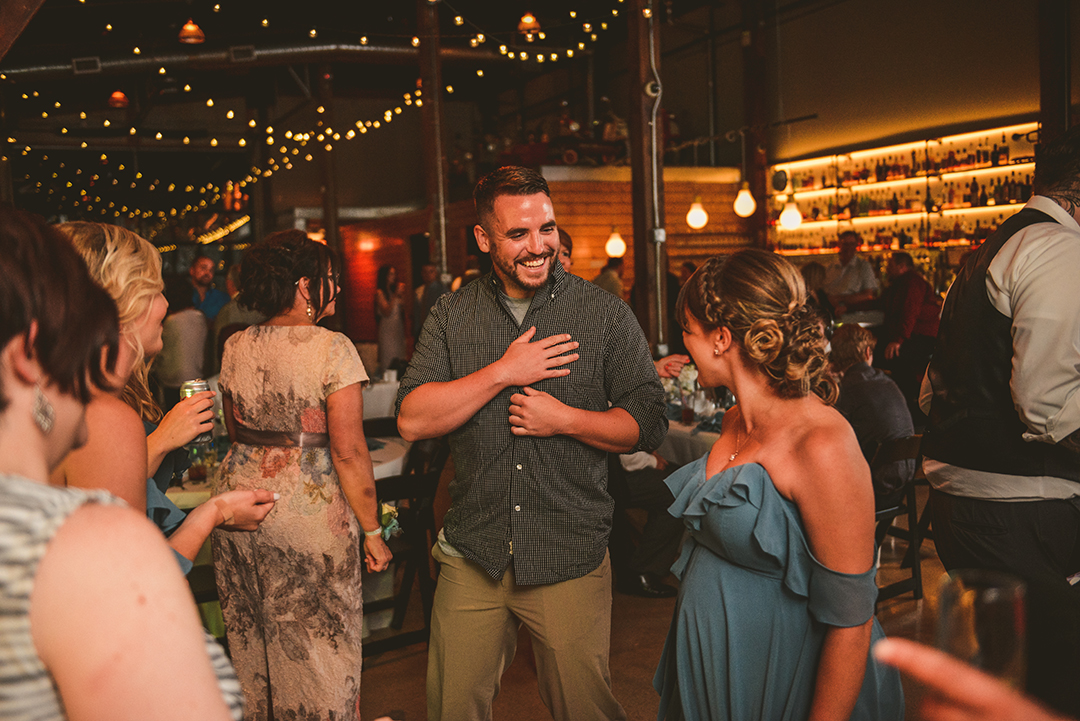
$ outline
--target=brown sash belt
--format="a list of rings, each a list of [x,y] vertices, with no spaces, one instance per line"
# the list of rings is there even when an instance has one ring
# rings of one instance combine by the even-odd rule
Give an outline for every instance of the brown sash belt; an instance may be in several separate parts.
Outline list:
[[[238,424],[235,427],[235,442],[250,445],[315,448],[324,448],[329,447],[329,433],[321,433],[272,431],[257,430],[245,427]]]

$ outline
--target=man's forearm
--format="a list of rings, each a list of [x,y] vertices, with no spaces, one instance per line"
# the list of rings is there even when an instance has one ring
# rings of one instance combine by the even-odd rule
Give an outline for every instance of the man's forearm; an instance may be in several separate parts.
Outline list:
[[[404,439],[411,442],[424,439],[438,437],[454,431],[465,423],[507,386],[494,363],[468,375],[452,381],[426,383],[413,390],[403,399],[398,417],[398,429]]]
[[[626,453],[633,449],[639,440],[640,430],[637,422],[631,414],[624,409],[615,407],[604,411],[594,411],[572,408],[567,419],[567,429],[564,434],[600,450],[617,453]]]

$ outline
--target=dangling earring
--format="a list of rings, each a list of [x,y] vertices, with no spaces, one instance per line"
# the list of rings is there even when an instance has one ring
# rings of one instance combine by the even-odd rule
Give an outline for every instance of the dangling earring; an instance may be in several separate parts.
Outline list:
[[[311,304],[310,300],[307,300],[306,314],[309,321],[313,322],[313,308]]]
[[[32,416],[35,423],[45,436],[49,434],[54,424],[55,415],[53,406],[41,390],[40,385],[35,386],[33,403],[32,408]]]

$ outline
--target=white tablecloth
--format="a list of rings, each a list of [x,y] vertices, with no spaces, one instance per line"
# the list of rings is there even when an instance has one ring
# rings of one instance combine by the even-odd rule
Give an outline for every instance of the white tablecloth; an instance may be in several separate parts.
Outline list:
[[[696,433],[692,433],[694,426],[671,420],[667,436],[657,451],[660,456],[677,465],[684,465],[694,461],[707,453],[719,437],[718,433],[703,431]]]
[[[371,452],[375,479],[381,479],[401,474],[406,456],[412,444],[399,437],[381,437],[377,439],[385,444],[383,448]]]
[[[398,380],[391,382],[376,382],[368,384],[363,393],[364,408],[363,419],[390,417],[395,417],[395,402],[399,386]]]

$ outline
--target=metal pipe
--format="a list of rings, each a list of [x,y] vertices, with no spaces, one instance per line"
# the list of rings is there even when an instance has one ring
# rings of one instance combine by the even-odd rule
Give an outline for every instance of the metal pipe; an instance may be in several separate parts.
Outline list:
[[[355,62],[382,62],[396,64],[417,64],[420,49],[407,46],[369,45],[334,43],[317,45],[256,47],[242,46],[219,50],[201,50],[190,53],[147,54],[103,59],[97,58],[74,58],[71,62],[20,66],[0,69],[11,81],[45,80],[70,78],[77,74],[115,75],[154,72],[161,66],[174,70],[209,70],[230,68],[274,66],[298,63]],[[509,63],[506,57],[485,49],[443,47],[438,54],[443,61],[462,62]],[[93,60],[87,63],[92,69],[77,73],[75,69],[76,61]]]
[[[653,13],[649,15],[648,22],[649,64],[656,90],[651,113],[651,142],[653,227],[655,290],[657,337],[658,349],[667,348],[668,344],[664,327],[665,314],[664,309],[665,302],[662,247],[666,237],[661,219],[660,194],[661,170],[659,161],[660,149],[658,145],[658,130],[657,126],[658,112],[661,105],[663,89],[656,65],[656,36]]]

